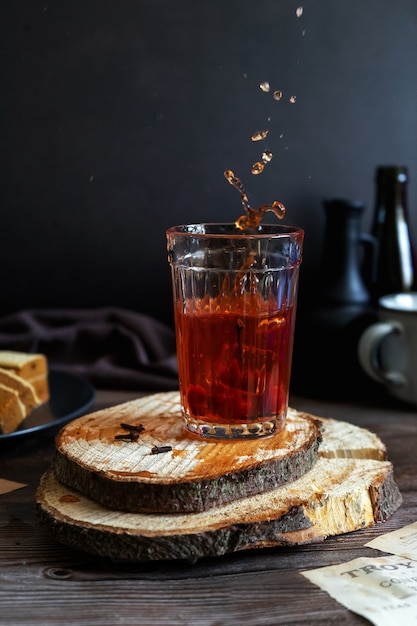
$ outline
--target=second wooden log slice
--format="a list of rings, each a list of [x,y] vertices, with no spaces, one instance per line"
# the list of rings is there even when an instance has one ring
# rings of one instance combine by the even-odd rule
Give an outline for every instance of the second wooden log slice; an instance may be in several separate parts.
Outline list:
[[[264,493],[245,498],[199,513],[149,514],[115,511],[101,506],[58,482],[52,471],[46,472],[42,478],[36,494],[36,508],[41,520],[57,540],[74,548],[105,557],[131,562],[168,559],[192,559],[210,556],[218,556],[242,550],[280,546],[292,546],[322,541],[327,537],[358,530],[388,519],[401,504],[402,498],[394,480],[392,465],[387,461],[346,458],[320,458],[311,471],[296,481]]]

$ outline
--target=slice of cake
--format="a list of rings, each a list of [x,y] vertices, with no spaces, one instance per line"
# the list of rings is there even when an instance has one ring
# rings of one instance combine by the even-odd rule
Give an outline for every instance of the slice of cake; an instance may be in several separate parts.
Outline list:
[[[0,351],[0,368],[10,370],[15,374],[30,383],[34,388],[40,403],[46,403],[49,399],[48,370],[47,358],[42,354],[36,353],[32,354],[23,352],[13,351]]]
[[[24,406],[27,415],[36,407],[41,403],[37,396],[35,389],[32,384],[16,374],[11,370],[0,368],[0,384],[1,384],[14,390],[18,393],[20,399]]]
[[[15,390],[1,383],[0,384],[0,433],[5,434],[11,433],[16,429],[26,416],[26,410],[24,404],[20,399],[18,391]]]

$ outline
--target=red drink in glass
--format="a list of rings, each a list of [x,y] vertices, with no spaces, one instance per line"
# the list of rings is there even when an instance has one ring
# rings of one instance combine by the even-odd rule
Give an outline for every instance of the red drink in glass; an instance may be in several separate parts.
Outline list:
[[[177,309],[176,321],[177,329],[177,350],[180,367],[179,376],[184,404],[184,411],[188,414],[216,424],[225,423],[238,426],[246,423],[248,427],[261,421],[267,422],[280,416],[283,420],[288,400],[288,390],[290,377],[294,321],[293,306],[285,311],[253,315],[230,312],[222,313],[196,313],[189,315]]]

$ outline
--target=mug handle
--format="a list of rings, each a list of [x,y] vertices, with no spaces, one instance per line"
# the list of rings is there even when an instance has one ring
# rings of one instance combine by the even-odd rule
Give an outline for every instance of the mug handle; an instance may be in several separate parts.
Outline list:
[[[402,373],[394,371],[384,370],[380,362],[379,354],[382,342],[390,335],[400,335],[404,332],[401,324],[394,322],[380,322],[370,325],[361,336],[358,345],[358,356],[360,364],[366,373],[372,378],[378,382],[397,387],[405,386],[407,381]]]

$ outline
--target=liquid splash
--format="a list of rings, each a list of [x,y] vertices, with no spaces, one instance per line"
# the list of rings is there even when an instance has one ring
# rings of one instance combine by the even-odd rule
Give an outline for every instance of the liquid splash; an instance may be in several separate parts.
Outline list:
[[[268,136],[269,132],[268,128],[264,130],[259,130],[252,134],[251,138],[253,142],[260,141],[264,139]]]
[[[282,219],[285,215],[286,209],[282,203],[275,201],[271,204],[263,204],[257,209],[252,208],[249,203],[248,197],[244,188],[242,181],[230,170],[225,170],[224,175],[227,181],[238,190],[241,196],[241,200],[245,213],[236,220],[235,224],[237,228],[241,230],[250,229],[254,229],[258,227],[265,213],[272,212],[278,219]]]
[[[263,172],[264,168],[264,163],[263,163],[259,161],[254,162],[251,169],[251,173],[254,175],[258,175]]]

